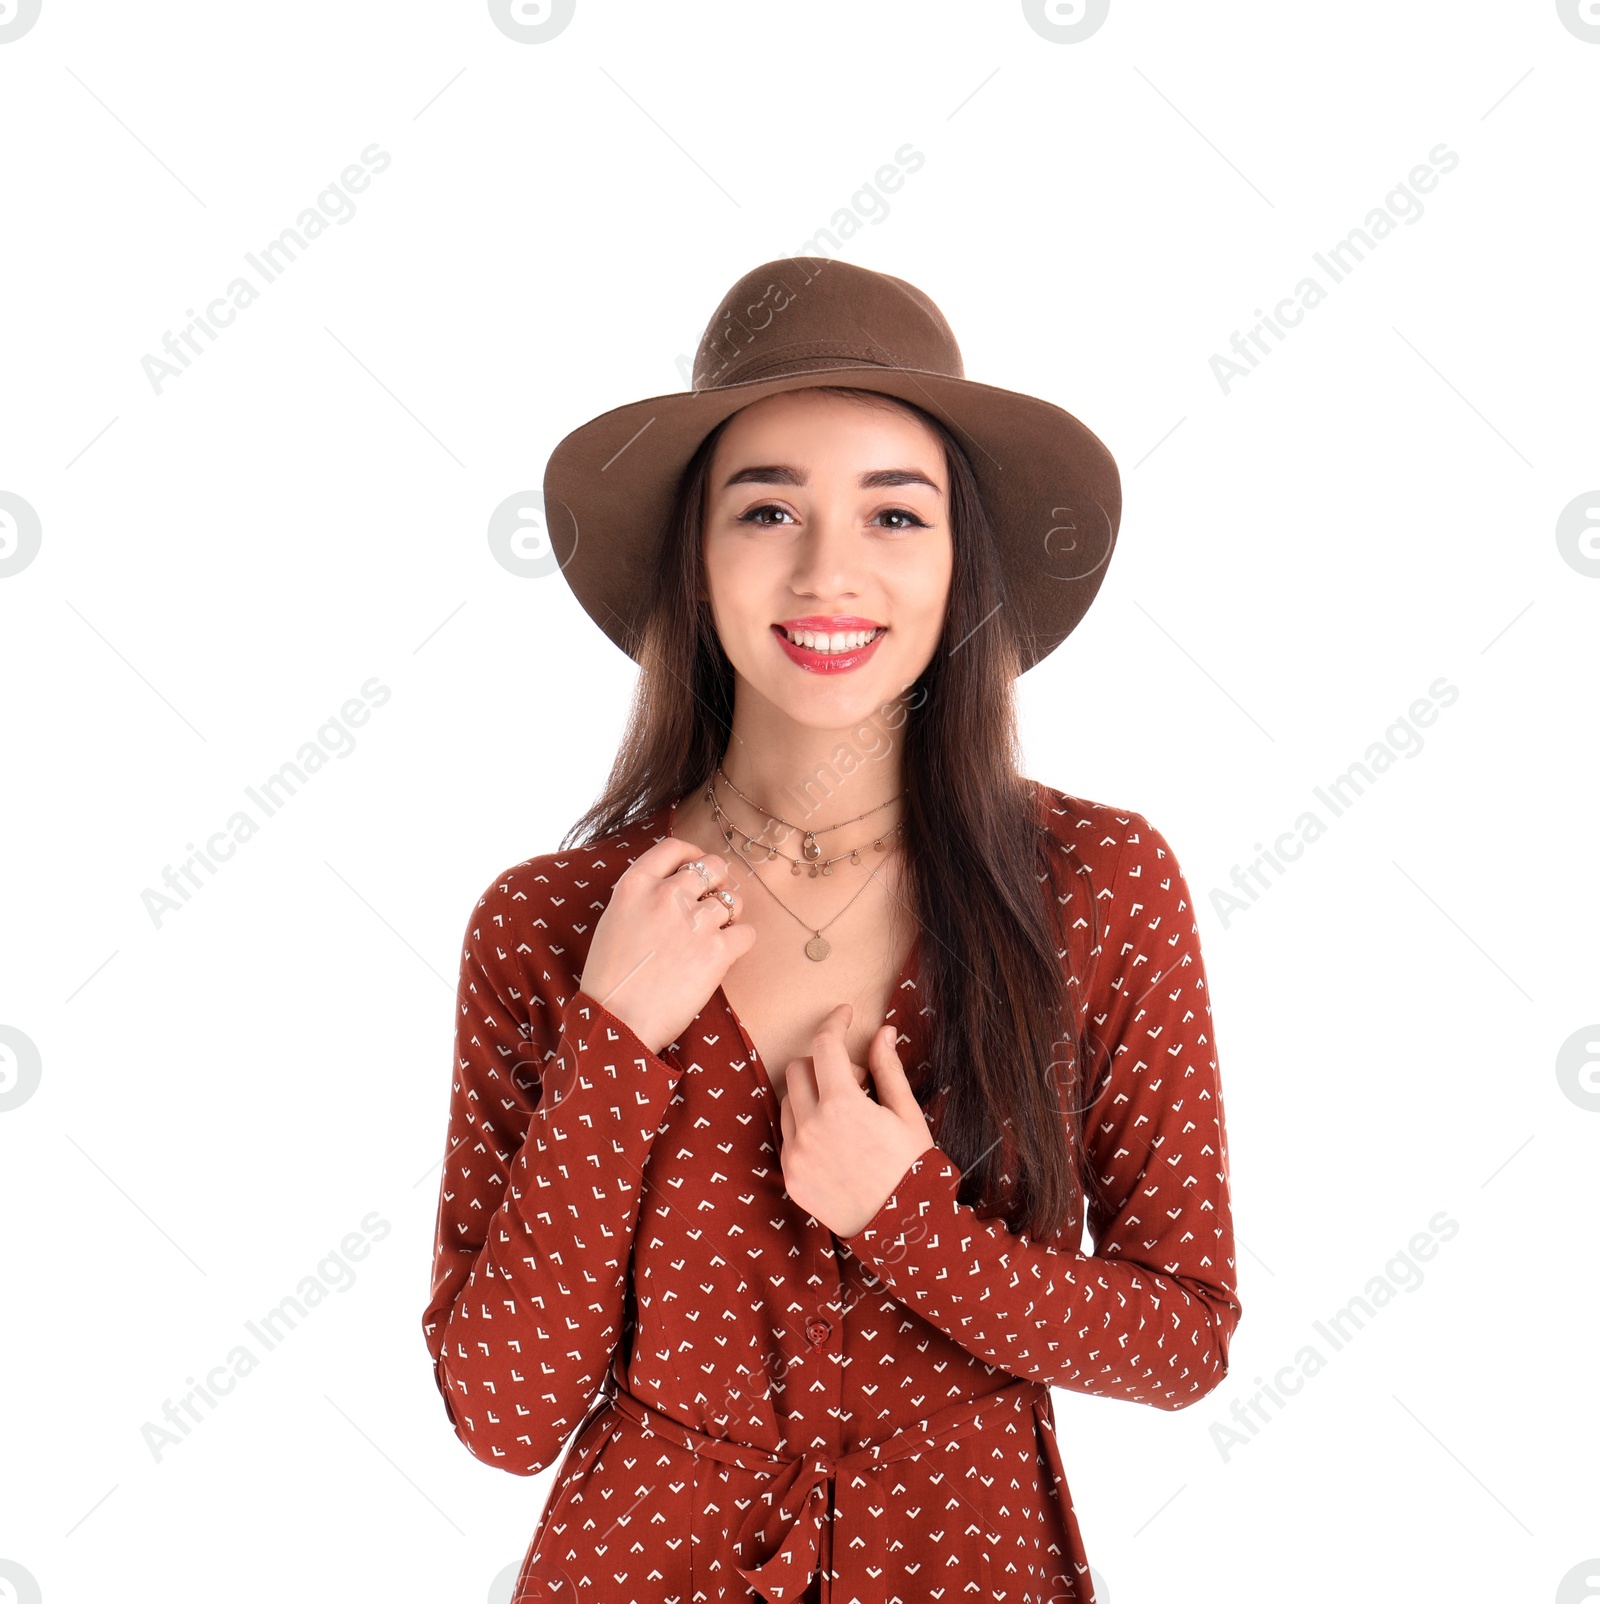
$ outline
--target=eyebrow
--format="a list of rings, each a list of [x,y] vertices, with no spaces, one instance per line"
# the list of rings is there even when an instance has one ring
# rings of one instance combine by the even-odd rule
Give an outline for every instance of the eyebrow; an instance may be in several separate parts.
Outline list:
[[[721,487],[725,490],[742,483],[781,484],[801,486],[807,482],[805,476],[790,465],[761,465],[738,470]],[[920,470],[913,468],[896,468],[864,472],[859,477],[860,488],[866,489],[921,484],[941,493],[940,486]]]

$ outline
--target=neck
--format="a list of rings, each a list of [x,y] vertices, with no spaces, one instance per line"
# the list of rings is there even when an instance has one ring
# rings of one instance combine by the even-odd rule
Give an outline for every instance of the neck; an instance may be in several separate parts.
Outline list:
[[[755,831],[763,821],[756,816],[758,810],[807,830],[819,830],[867,815],[858,829],[845,833],[851,837],[892,827],[903,816],[903,720],[892,725],[879,715],[844,729],[818,729],[779,718],[757,721],[736,715],[721,770],[726,779],[715,778],[717,799],[733,819]],[[728,780],[744,797],[729,790]]]

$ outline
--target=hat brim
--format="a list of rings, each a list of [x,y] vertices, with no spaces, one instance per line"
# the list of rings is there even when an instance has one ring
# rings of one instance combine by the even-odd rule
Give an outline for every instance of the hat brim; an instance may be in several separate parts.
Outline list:
[[[999,546],[1009,608],[1024,673],[1059,645],[1084,616],[1103,579],[1120,528],[1121,480],[1113,455],[1093,432],[1063,408],[1036,397],[941,373],[879,366],[839,364],[700,391],[677,392],[633,402],[605,412],[567,435],[552,452],[544,476],[545,517],[554,554],[579,603],[608,638],[635,660],[665,517],[684,468],[708,433],[731,414],[769,395],[826,384],[869,388],[916,404],[946,423],[967,451]]]

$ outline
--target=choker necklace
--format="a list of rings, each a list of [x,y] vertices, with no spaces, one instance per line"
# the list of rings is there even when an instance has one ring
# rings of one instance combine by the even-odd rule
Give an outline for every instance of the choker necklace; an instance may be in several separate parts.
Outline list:
[[[768,828],[775,824],[803,834],[804,863],[781,852],[768,841],[759,841],[734,824],[715,799],[713,788],[708,786],[706,797],[716,821],[722,825],[725,841],[730,827],[745,838],[747,846],[761,845],[765,853],[764,862],[780,856],[791,864],[791,875],[799,875],[803,867],[809,866],[810,876],[831,875],[833,864],[848,858],[852,864],[859,866],[864,847],[857,847],[827,859],[822,859],[822,849],[816,838],[817,833],[826,834],[870,816],[905,795],[904,791],[853,819],[816,831],[806,830],[762,808],[738,789],[727,776],[719,763],[716,773],[733,792],[769,819]],[[872,849],[883,852],[887,839],[904,826],[902,820],[871,842]]]
[[[779,905],[804,928],[812,931],[811,938],[804,944],[804,950],[808,958],[819,962],[827,958],[831,950],[831,945],[821,933],[839,918],[867,888],[888,860],[885,856],[873,870],[864,884],[836,915],[821,927],[811,927],[792,910],[787,907],[771,888],[765,884],[755,872],[754,867],[739,853],[733,847],[731,821],[728,821],[721,826],[724,839],[730,851],[741,860],[750,871],[751,877],[767,891]],[[726,821],[726,816],[722,811],[716,799],[713,785],[709,785],[704,795],[714,817],[720,821]],[[898,824],[876,840],[873,844],[880,853],[885,851],[885,840],[902,826]],[[840,855],[850,857],[856,863],[860,862],[859,854],[861,849],[857,848],[850,853]],[[829,873],[829,868],[825,866],[819,869],[814,863],[810,871],[814,877],[818,872]],[[768,858],[784,855],[775,851],[769,844],[762,843],[767,846]],[[791,859],[792,873],[797,874],[801,871],[797,860]],[[719,765],[717,772],[726,780]],[[751,844],[752,838],[745,835],[746,842]],[[808,840],[814,841],[814,837],[808,833]],[[788,821],[776,820],[775,822],[783,823]],[[830,859],[829,864],[839,859]],[[867,817],[866,813],[860,817]],[[745,834],[741,829],[740,834]],[[821,833],[827,833],[826,829]],[[879,811],[876,809],[868,811]]]

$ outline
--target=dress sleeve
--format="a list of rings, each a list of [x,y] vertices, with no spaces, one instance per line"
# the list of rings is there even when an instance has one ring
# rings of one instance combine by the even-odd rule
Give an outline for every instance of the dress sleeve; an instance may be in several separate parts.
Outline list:
[[[962,1171],[935,1145],[912,1162],[875,1217],[845,1243],[901,1302],[986,1362],[1051,1385],[1176,1410],[1202,1399],[1227,1376],[1229,1341],[1239,1320],[1224,1117],[1205,974],[1189,890],[1168,843],[1136,812],[1129,820],[1103,917],[1105,931],[1088,990],[1091,1037],[1087,1068],[1097,1089],[1085,1119],[1085,1161],[1100,1188],[1091,1188],[1088,1218],[1093,1254],[1041,1244],[956,1200]]]
[[[520,1475],[532,1475],[554,1462],[600,1386],[623,1331],[626,1286],[647,1158],[683,1070],[650,1050],[627,1024],[585,991],[555,994],[562,981],[521,900],[504,882],[486,892],[468,928],[461,960],[448,1138],[441,1176],[431,1292],[422,1323],[437,1383],[456,1434],[479,1460]]]

